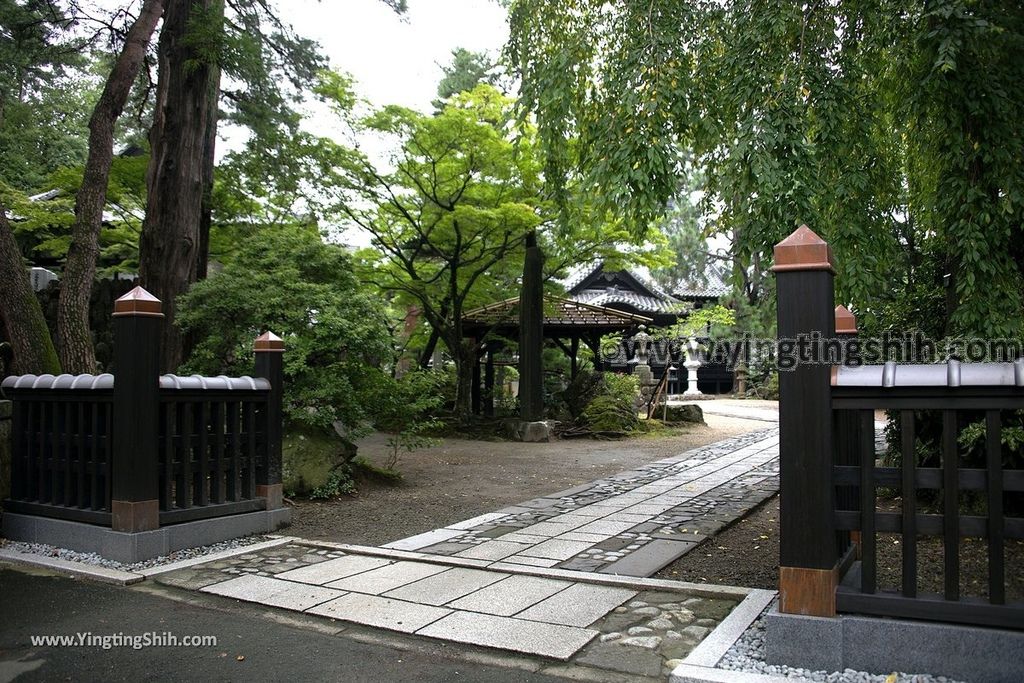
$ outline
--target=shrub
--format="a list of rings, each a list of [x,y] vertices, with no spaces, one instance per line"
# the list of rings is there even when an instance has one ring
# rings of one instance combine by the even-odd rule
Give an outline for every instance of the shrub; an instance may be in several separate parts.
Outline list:
[[[353,273],[351,258],[341,246],[324,243],[314,229],[298,226],[286,226],[259,230],[243,243],[235,257],[223,270],[192,286],[188,294],[179,301],[178,323],[197,340],[184,370],[205,374],[251,374],[253,358],[252,346],[255,336],[268,329],[285,338],[285,415],[288,422],[328,430],[338,422],[351,440],[367,430],[380,385],[386,376],[377,366],[390,355],[390,337],[380,302],[362,288]]]
[[[629,434],[636,430],[640,423],[634,401],[639,392],[638,379],[633,375],[610,373],[601,373],[597,395],[586,405],[580,417],[580,422],[594,432],[609,434]]]
[[[385,470],[394,470],[402,453],[428,447],[437,442],[432,438],[427,435],[441,427],[440,412],[444,407],[446,391],[452,383],[450,373],[418,370],[404,374],[400,379],[387,378],[381,383],[380,392],[375,407],[375,427],[388,434],[389,459],[385,466]]]

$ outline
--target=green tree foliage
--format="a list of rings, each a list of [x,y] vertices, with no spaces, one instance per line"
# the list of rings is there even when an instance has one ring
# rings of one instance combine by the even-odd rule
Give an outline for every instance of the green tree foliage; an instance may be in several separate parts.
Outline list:
[[[480,85],[470,93],[455,96],[438,116],[427,116],[402,107],[388,106],[357,123],[363,128],[393,137],[398,143],[385,171],[358,149],[339,150],[340,173],[333,184],[339,189],[337,209],[346,220],[370,234],[374,248],[364,253],[371,263],[373,281],[382,289],[417,305],[432,328],[437,331],[456,363],[459,379],[456,410],[463,419],[470,413],[469,389],[475,348],[462,334],[462,317],[468,306],[503,299],[520,260],[514,257],[526,235],[542,221],[539,169],[529,144],[514,145],[507,132],[511,121],[511,102],[489,86]]]
[[[40,0],[0,0],[0,158],[0,181],[25,192],[37,191],[50,172],[61,166],[84,162],[86,147],[86,127],[91,98],[96,94],[90,83],[83,87],[82,70],[87,64],[87,58],[80,53],[87,48],[87,41],[70,33],[75,21],[65,3]]]
[[[474,52],[460,47],[452,50],[452,59],[450,63],[441,67],[443,75],[438,84],[437,91],[438,99],[432,103],[437,111],[442,110],[446,101],[454,95],[472,90],[480,83],[495,85],[498,77],[493,73],[496,64],[486,53]]]
[[[582,176],[603,198],[607,208],[640,232],[661,215],[676,191],[689,154],[705,177],[703,213],[716,231],[733,237],[738,280],[747,275],[758,289],[774,244],[804,221],[831,242],[838,257],[840,300],[854,302],[864,321],[921,286],[943,295],[942,332],[1005,335],[1020,332],[1024,323],[1021,286],[1024,152],[1019,124],[1024,110],[1024,8],[1018,3],[956,0],[924,1],[852,0],[802,4],[757,3],[746,0],[692,4],[671,1],[607,3],[585,0],[569,10],[554,0],[513,1],[509,57],[522,80],[521,105],[536,117],[547,177],[557,188]],[[948,283],[920,280],[949,274]]]
[[[232,262],[206,280],[196,283],[183,300],[180,320],[185,330],[195,334],[198,342],[185,368],[196,373],[238,375],[251,373],[254,338],[269,329],[285,340],[285,412],[289,422],[326,431],[339,420],[349,437],[360,435],[371,422],[382,373],[376,366],[390,354],[390,342],[376,298],[361,288],[354,274],[352,260],[341,246],[324,243],[313,226],[295,225],[257,232],[248,238]]]

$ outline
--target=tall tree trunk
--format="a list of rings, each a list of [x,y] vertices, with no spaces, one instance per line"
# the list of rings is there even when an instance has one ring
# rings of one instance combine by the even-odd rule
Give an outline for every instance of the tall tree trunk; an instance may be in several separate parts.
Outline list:
[[[153,125],[150,132],[151,155],[147,176],[147,209],[140,242],[140,273],[142,285],[162,301],[166,320],[162,337],[161,369],[166,372],[174,371],[184,359],[184,340],[180,329],[175,325],[176,301],[197,278],[201,237],[200,232],[208,124],[218,71],[215,65],[204,63],[187,39],[193,8],[207,12],[217,0],[167,0],[159,47],[158,83]]]
[[[6,216],[6,208],[0,203],[0,281],[4,282],[0,289],[0,313],[5,325],[6,333],[13,350],[12,372],[16,374],[59,374],[61,370],[57,355],[39,303],[32,289],[30,280],[21,254]]]
[[[95,372],[96,362],[89,324],[89,306],[99,249],[99,238],[113,154],[114,130],[138,73],[153,33],[163,11],[163,0],[146,0],[137,19],[128,31],[123,48],[115,63],[90,119],[89,149],[82,182],[76,196],[75,213],[71,244],[61,282],[58,309],[57,329],[61,362],[65,371],[74,374]]]
[[[214,65],[210,65],[212,71],[209,82],[210,91],[207,102],[208,110],[204,135],[203,178],[203,188],[199,227],[200,243],[195,280],[204,280],[208,275],[208,268],[210,237],[210,231],[212,223],[212,205],[217,127],[218,123],[218,105],[220,85],[220,69]]]
[[[519,393],[520,416],[522,420],[529,421],[542,420],[544,416],[542,355],[543,351],[543,264],[544,256],[537,243],[536,232],[531,232],[527,235],[520,305],[519,369],[520,374]]]

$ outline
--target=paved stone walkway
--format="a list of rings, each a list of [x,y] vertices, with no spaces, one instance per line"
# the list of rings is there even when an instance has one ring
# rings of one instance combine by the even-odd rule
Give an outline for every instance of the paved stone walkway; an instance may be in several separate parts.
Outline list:
[[[519,652],[642,677],[664,676],[727,616],[747,590],[631,577],[648,577],[777,491],[778,433],[771,427],[703,447],[577,487],[376,548],[283,539],[278,545],[161,574],[154,579],[168,585],[372,627],[450,641]]]
[[[774,494],[778,488],[778,429],[773,427],[745,434],[580,486],[389,544],[384,547],[448,556],[485,560],[498,565],[511,564],[648,577]]]

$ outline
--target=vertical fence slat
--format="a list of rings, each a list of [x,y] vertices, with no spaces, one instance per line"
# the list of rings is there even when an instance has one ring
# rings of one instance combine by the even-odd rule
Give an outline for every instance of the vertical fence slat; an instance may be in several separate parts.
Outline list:
[[[251,499],[255,497],[255,472],[257,459],[256,422],[256,404],[251,401],[244,402],[247,439],[244,475],[242,481],[242,498]]]
[[[199,437],[199,456],[198,471],[196,475],[194,484],[197,504],[202,506],[209,505],[208,485],[209,477],[209,442],[208,435],[210,416],[210,407],[208,401],[200,401],[200,423],[197,430]]]
[[[15,454],[24,454],[23,458],[15,458],[14,463],[20,462],[20,468],[13,470],[11,483],[19,493],[18,498],[27,501],[33,500],[32,489],[32,436],[30,435],[32,427],[32,413],[33,401],[29,400],[23,402],[15,400],[11,408],[11,415],[14,419],[14,440]]]
[[[901,421],[902,490],[902,593],[904,597],[914,598],[917,594],[917,536],[916,513],[916,460],[915,437],[915,415],[913,410],[902,410],[900,413]]]
[[[73,443],[72,436],[72,414],[73,404],[69,401],[63,403],[63,425],[60,429],[60,435],[63,447],[63,460],[62,464],[63,474],[63,489],[60,504],[67,506],[72,505],[73,478],[72,463],[73,465],[72,452]]]
[[[865,593],[876,593],[876,545],[875,532],[876,492],[874,480],[875,453],[874,438],[874,415],[872,410],[861,410],[860,415],[860,478],[861,546],[861,590]]]
[[[43,503],[46,499],[46,460],[47,456],[46,441],[46,413],[47,404],[42,401],[36,401],[38,416],[37,423],[38,427],[37,440],[38,447],[37,452],[37,466],[36,481],[37,500]]]
[[[1001,418],[999,410],[988,410],[986,414],[986,454],[988,474],[987,489],[988,533],[989,603],[1000,605],[1005,603],[1004,553],[1003,481],[1001,435]]]
[[[180,458],[176,479],[176,496],[178,508],[190,508],[192,504],[191,488],[192,478],[191,472],[192,458],[193,411],[190,403],[183,402],[178,405],[181,417],[180,446],[179,452]]]
[[[224,463],[225,438],[224,434],[225,424],[224,405],[223,401],[215,401],[212,406],[213,434],[214,438],[212,472],[210,483],[211,491],[210,498],[215,503],[224,503],[224,475],[223,471]]]
[[[100,509],[99,501],[100,497],[100,465],[100,440],[99,417],[101,403],[92,403],[90,407],[89,467],[90,471],[89,492],[89,505],[91,509],[96,510]]]
[[[77,474],[76,485],[76,505],[80,508],[85,508],[85,482],[87,474],[86,470],[85,425],[85,401],[78,401],[77,406],[76,454],[77,452],[76,467]]]
[[[24,495],[24,487],[23,480],[27,465],[26,432],[24,422],[24,411],[20,401],[13,401],[11,407],[11,441],[13,448],[11,463],[11,496],[15,499],[21,499]]]
[[[230,501],[239,501],[239,461],[241,441],[240,418],[239,411],[240,407],[237,402],[229,402],[225,404],[228,412],[228,424],[231,450],[227,486],[227,496]]]
[[[59,493],[59,487],[60,479],[59,475],[60,445],[59,422],[58,416],[59,404],[52,401],[49,412],[50,416],[48,434],[49,444],[49,465],[48,469],[49,485],[49,503],[56,505],[60,504]]]
[[[161,416],[164,433],[164,439],[162,453],[162,464],[160,488],[160,510],[166,510],[172,508],[174,504],[173,493],[176,428],[176,416],[175,405],[172,401],[161,405]]]
[[[113,456],[113,402],[104,405],[105,435],[105,454],[103,466],[104,477],[103,478],[103,509],[110,510],[111,506],[112,482]]]
[[[959,496],[957,432],[957,414],[955,410],[943,410],[942,462],[943,478],[943,506],[944,594],[946,600],[955,601],[959,599]]]

